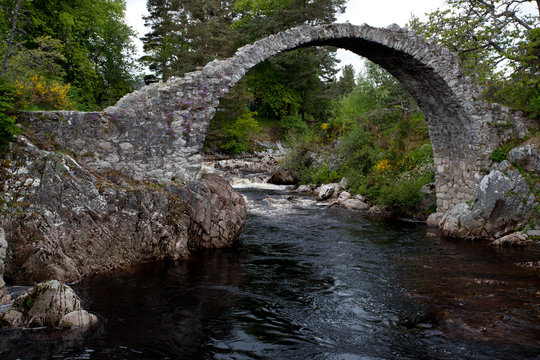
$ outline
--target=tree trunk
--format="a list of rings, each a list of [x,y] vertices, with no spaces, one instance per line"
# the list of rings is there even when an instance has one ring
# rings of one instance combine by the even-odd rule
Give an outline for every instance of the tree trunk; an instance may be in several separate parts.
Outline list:
[[[8,63],[11,56],[12,48],[13,50],[14,37],[16,29],[18,16],[20,7],[22,0],[17,0],[14,11],[13,16],[11,31],[6,53],[5,58],[2,65],[2,70],[1,75],[4,76],[6,75]]]

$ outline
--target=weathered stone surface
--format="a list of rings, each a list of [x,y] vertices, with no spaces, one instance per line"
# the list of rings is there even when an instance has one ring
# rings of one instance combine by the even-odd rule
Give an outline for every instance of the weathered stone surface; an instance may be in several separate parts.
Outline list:
[[[203,248],[215,248],[230,247],[237,240],[244,228],[246,213],[246,205],[243,197],[231,187],[227,181],[220,177],[215,175],[207,175],[202,183],[190,183],[188,187],[190,193],[188,198],[191,216],[191,222],[189,228],[189,233],[188,248],[192,250]],[[169,190],[174,193],[174,189]]]
[[[93,314],[89,313],[85,310],[75,310],[71,312],[64,315],[60,320],[58,324],[59,327],[68,328],[78,328],[87,327],[95,324],[98,322],[98,318]]]
[[[308,185],[301,185],[295,190],[299,193],[310,193],[314,190]]]
[[[426,224],[431,227],[439,227],[439,224],[444,214],[438,213],[437,212],[429,215],[426,221]]]
[[[348,189],[349,183],[348,179],[344,177],[340,180],[339,185],[341,190],[342,189]]]
[[[268,181],[268,183],[274,184],[277,185],[292,185],[296,183],[296,182],[293,176],[284,170],[283,169],[279,169],[273,173]]]
[[[352,198],[365,202],[367,202],[366,198],[364,196],[360,195],[356,195]]]
[[[393,214],[386,208],[378,205],[376,205],[369,208],[368,213],[371,216],[385,218],[389,217]]]
[[[493,241],[492,245],[499,247],[518,247],[525,246],[533,242],[529,239],[527,235],[522,233],[517,232],[502,237]]]
[[[508,152],[508,159],[522,166],[525,170],[533,172],[540,174],[540,148],[538,144],[534,141],[530,141],[525,144],[517,147],[513,149]]]
[[[348,199],[346,200],[341,202],[340,204],[347,209],[356,210],[367,210],[371,207],[369,205],[362,201],[357,199]]]
[[[344,191],[339,194],[338,199],[339,202],[342,202],[346,200],[351,199],[351,194],[348,192]]]
[[[8,245],[8,257],[6,263],[6,272],[15,283],[26,283],[54,279],[66,282],[79,280],[86,275],[151,260],[176,259],[187,255],[192,244],[197,242],[195,229],[200,223],[213,241],[204,243],[223,246],[234,241],[243,227],[246,211],[241,209],[244,205],[229,185],[212,177],[203,180],[201,184],[182,186],[172,183],[164,187],[126,180],[114,172],[92,172],[69,156],[39,149],[21,136],[1,168],[0,179],[3,185],[3,204],[0,220],[6,231]],[[202,212],[198,202],[208,203]]]
[[[443,212],[457,204],[471,199],[482,176],[481,169],[490,167],[489,154],[504,141],[516,136],[524,137],[527,133],[526,118],[503,107],[483,102],[469,78],[461,72],[457,55],[422,38],[411,31],[394,26],[387,28],[375,28],[367,25],[332,24],[317,26],[300,26],[268,37],[240,49],[229,59],[212,61],[200,71],[185,74],[183,78],[170,78],[167,83],[154,83],[125,96],[116,104],[99,113],[58,112],[33,114],[25,120],[45,143],[51,139],[61,146],[81,155],[85,163],[96,169],[112,169],[136,179],[166,182],[170,180],[195,178],[200,174],[201,158],[200,153],[207,130],[221,98],[255,65],[281,52],[300,47],[327,45],[336,46],[366,57],[385,68],[399,80],[412,96],[428,119],[429,131],[434,153],[438,212]]]
[[[317,199],[318,201],[322,201],[326,200],[330,198],[336,193],[337,193],[337,189],[339,188],[339,184],[333,183],[331,184],[326,184],[321,186],[317,191]]]
[[[42,327],[40,326],[54,327],[58,326],[63,322],[65,327],[73,327],[86,326],[98,321],[96,317],[82,310],[79,297],[75,293],[70,287],[55,280],[51,280],[46,282],[38,284],[27,292],[16,299],[11,309],[6,313],[0,316],[0,323],[12,327]],[[88,321],[75,322],[72,315],[65,319],[65,316],[74,312],[86,315],[85,319],[80,319]],[[74,320],[69,325],[68,320]]]
[[[528,230],[527,233],[528,236],[533,237],[539,237],[540,239],[540,230]]]
[[[508,161],[503,161],[500,165],[483,178],[472,201],[471,207],[465,203],[458,204],[442,218],[439,226],[445,236],[474,239],[478,238],[501,237],[513,231],[514,227],[521,227],[530,217],[537,203],[526,182],[517,170],[512,168]]]
[[[2,305],[9,302],[11,299],[7,292],[4,281],[3,276],[5,267],[4,262],[6,256],[8,244],[5,238],[5,234],[4,229],[0,226],[0,305]]]

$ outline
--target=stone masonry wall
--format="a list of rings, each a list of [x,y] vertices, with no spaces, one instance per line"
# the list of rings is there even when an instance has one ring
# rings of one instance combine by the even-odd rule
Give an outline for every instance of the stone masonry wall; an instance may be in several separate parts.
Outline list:
[[[490,166],[489,155],[507,136],[524,135],[527,130],[519,120],[521,116],[499,106],[484,102],[467,77],[462,75],[456,55],[418,36],[413,32],[393,24],[387,28],[376,28],[366,25],[332,24],[321,26],[301,26],[273,35],[241,48],[229,59],[212,61],[200,71],[185,74],[184,78],[171,78],[165,83],[152,84],[125,96],[116,104],[99,113],[58,112],[33,114],[27,117],[27,124],[44,140],[53,140],[77,153],[90,166],[117,170],[133,178],[157,181],[191,179],[199,175],[201,160],[200,153],[207,130],[222,97],[255,65],[278,53],[300,47],[330,45],[350,50],[375,62],[393,74],[411,94],[427,118],[435,159],[437,204],[439,212],[446,211],[456,204],[470,199],[482,176],[481,170]],[[499,128],[508,129],[503,137],[497,132]],[[52,121],[39,121],[39,116],[46,117]]]

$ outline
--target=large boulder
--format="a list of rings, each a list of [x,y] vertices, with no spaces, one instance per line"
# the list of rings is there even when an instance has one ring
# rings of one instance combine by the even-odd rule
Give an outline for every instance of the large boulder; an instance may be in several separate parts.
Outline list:
[[[188,249],[193,250],[204,248],[215,248],[230,247],[238,239],[244,228],[246,216],[246,205],[243,197],[231,187],[229,183],[224,179],[215,175],[206,175],[203,182],[197,183],[192,183],[188,185],[189,194],[187,196],[191,218],[189,229]],[[174,185],[169,191],[174,192],[175,188]]]
[[[351,198],[341,202],[340,205],[347,209],[354,210],[366,210],[370,209],[370,205],[358,199]]]
[[[513,162],[522,166],[525,170],[533,172],[540,174],[540,151],[538,143],[530,141],[525,144],[512,149],[508,153],[508,159]]]
[[[204,216],[204,227],[219,240],[212,243],[220,246],[234,241],[243,227],[244,213],[236,207],[244,206],[230,186],[212,177],[206,181],[209,185],[200,184],[195,186],[174,184],[165,185],[147,184],[126,179],[114,172],[99,172],[87,168],[68,155],[41,150],[21,136],[12,149],[0,171],[0,180],[4,185],[0,222],[4,227],[9,246],[5,273],[16,283],[35,283],[49,279],[55,279],[65,282],[77,281],[86,275],[148,261],[180,258],[189,254],[189,249],[196,240],[189,238],[198,234],[193,228],[201,222],[199,202],[208,201],[207,211]],[[227,213],[230,209],[233,222],[228,221]]]
[[[513,232],[515,228],[523,226],[531,217],[537,203],[525,180],[517,170],[511,166],[508,161],[503,161],[481,180],[471,204],[462,203],[457,205],[443,216],[439,225],[443,234],[450,237],[476,239],[483,238],[497,238]]]
[[[337,194],[339,190],[339,184],[335,183],[330,183],[332,184],[327,184],[323,185],[316,190],[317,194],[317,200],[320,201],[326,200]]]
[[[80,299],[70,287],[55,280],[51,280],[37,285],[26,293],[17,298],[10,310],[0,316],[0,325],[11,327],[56,327],[58,326],[71,328],[76,327],[84,327],[97,323],[97,317],[82,309]]]
[[[271,176],[267,182],[272,184],[279,185],[292,185],[296,183],[296,181],[292,175],[288,172],[287,171],[282,169],[277,169]]]

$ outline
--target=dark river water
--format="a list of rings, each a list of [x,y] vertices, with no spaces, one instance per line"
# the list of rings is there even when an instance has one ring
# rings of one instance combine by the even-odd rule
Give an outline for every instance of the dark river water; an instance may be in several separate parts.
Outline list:
[[[424,225],[401,221],[385,221],[362,218],[358,213],[320,206],[311,199],[299,197],[288,199],[286,193],[269,190],[243,189],[249,208],[245,232],[236,248],[201,252],[180,262],[149,264],[113,274],[97,276],[74,286],[88,309],[100,318],[102,324],[88,331],[30,330],[0,330],[0,359],[375,359],[540,359],[540,271],[520,268],[518,263],[540,259],[540,249],[536,246],[524,250],[494,249],[487,244],[429,238]]]

